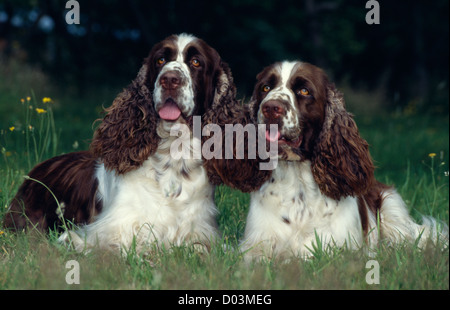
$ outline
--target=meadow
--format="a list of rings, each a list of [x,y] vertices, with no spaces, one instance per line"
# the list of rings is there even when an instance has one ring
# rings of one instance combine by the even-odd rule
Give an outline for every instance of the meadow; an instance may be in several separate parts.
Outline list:
[[[218,223],[224,237],[211,247],[211,253],[199,253],[190,246],[154,249],[150,257],[142,257],[131,249],[124,257],[97,250],[83,256],[56,243],[58,235],[53,232],[46,236],[34,233],[13,233],[0,226],[0,289],[212,289],[216,290],[233,289],[376,289],[449,289],[449,251],[431,245],[422,250],[413,245],[389,246],[381,243],[375,257],[368,257],[364,250],[354,252],[339,248],[325,250],[318,244],[312,260],[294,259],[287,263],[268,261],[246,264],[238,251],[225,250],[224,243],[230,248],[235,247],[244,230],[250,196],[220,185],[216,191],[216,203],[219,209]],[[93,132],[93,122],[101,116],[102,106],[108,107],[115,96],[127,82],[119,87],[107,87],[92,93],[78,95],[69,89],[56,89],[42,71],[14,62],[0,63],[0,221],[8,205],[28,171],[37,163],[55,155],[87,148]],[[355,115],[361,134],[371,145],[371,153],[378,168],[376,174],[378,180],[396,187],[407,203],[414,218],[419,219],[421,214],[430,215],[448,224],[449,217],[449,116],[420,113],[411,108],[394,112],[360,113]],[[80,266],[80,284],[68,284],[66,262],[76,260]],[[365,266],[371,259],[379,263],[379,285],[366,282],[366,275],[371,269]],[[357,103],[348,100],[349,111],[358,110]]]

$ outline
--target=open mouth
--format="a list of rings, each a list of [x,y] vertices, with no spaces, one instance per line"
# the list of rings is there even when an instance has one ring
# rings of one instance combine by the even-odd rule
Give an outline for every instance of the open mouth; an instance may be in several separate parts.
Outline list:
[[[159,109],[158,113],[161,118],[162,119],[168,121],[173,121],[177,120],[180,116],[181,115],[181,111],[176,103],[173,99],[169,98],[165,102],[163,106]]]
[[[266,134],[265,136],[267,141],[272,142],[278,142],[278,145],[287,145],[293,148],[298,148],[300,145],[302,141],[302,135],[301,135],[297,138],[293,139],[289,139],[283,136],[282,135],[280,131],[276,130],[266,130]]]

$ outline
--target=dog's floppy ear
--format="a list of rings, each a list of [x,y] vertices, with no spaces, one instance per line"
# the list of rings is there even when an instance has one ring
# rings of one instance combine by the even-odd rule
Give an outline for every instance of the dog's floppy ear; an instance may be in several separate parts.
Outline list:
[[[343,96],[335,87],[333,84],[328,83],[327,92],[327,98],[324,124],[320,133],[318,141],[315,146],[312,159],[312,169],[315,180],[323,194],[338,200],[342,197],[364,194],[371,185],[374,179],[374,166],[369,151],[368,143],[360,136],[357,126],[351,114],[346,111]]]
[[[155,152],[160,138],[156,135],[157,117],[152,101],[152,96],[147,83],[148,69],[147,58],[141,68],[137,76],[128,87],[121,92],[115,99],[110,107],[105,110],[106,114],[96,131],[90,147],[91,151],[104,163],[106,169],[114,171],[120,174],[128,172],[139,167],[149,156]]]
[[[232,159],[225,159],[226,151],[226,125],[228,125],[228,130],[235,125],[244,127],[248,124],[257,128],[257,124],[252,122],[248,108],[236,100],[236,91],[230,69],[226,63],[221,62],[219,71],[216,77],[216,83],[214,96],[212,105],[206,112],[203,117],[202,126],[212,125],[221,130],[221,136],[215,138],[220,140],[222,148],[221,153],[221,158],[204,158],[204,166],[206,169],[211,183],[217,185],[222,183],[245,192],[253,191],[257,189],[271,176],[271,170],[260,170],[260,159],[248,159],[249,148],[257,148],[255,139],[249,139],[247,132],[240,130],[233,134],[232,150],[227,150],[232,152]],[[236,141],[244,141],[243,149],[244,158],[237,157],[236,148]],[[209,139],[214,139],[214,132],[210,131],[210,135],[203,136],[203,144]],[[205,131],[208,132],[208,126]]]
[[[217,109],[222,109],[226,114],[223,120],[228,120],[230,117],[235,116],[235,111],[233,111],[234,107],[239,103],[236,100],[236,89],[231,71],[227,63],[220,60],[219,64],[214,76],[213,83],[214,84],[212,93],[214,94],[211,105],[207,112],[211,120],[211,115],[214,114],[218,118],[213,121],[221,121],[221,116],[216,113]]]

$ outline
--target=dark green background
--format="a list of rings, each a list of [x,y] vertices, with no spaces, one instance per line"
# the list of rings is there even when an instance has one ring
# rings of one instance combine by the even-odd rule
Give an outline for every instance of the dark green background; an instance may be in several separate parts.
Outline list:
[[[241,97],[250,97],[256,74],[264,67],[275,61],[287,59],[300,59],[323,67],[336,83],[346,83],[353,88],[367,91],[382,90],[384,109],[404,108],[412,102],[420,110],[442,113],[448,113],[449,0],[421,1],[380,1],[380,25],[369,25],[364,21],[367,13],[366,1],[356,0],[276,0],[229,0],[225,1],[175,0],[157,1],[79,0],[81,15],[81,25],[67,25],[65,21],[65,0],[0,0],[0,44],[0,58],[5,62],[10,57],[20,58],[44,69],[69,91],[78,95],[101,85],[126,85],[135,75],[143,59],[154,44],[170,34],[184,32],[191,33],[203,39],[216,48],[232,69]],[[43,19],[52,19],[53,29],[43,29],[39,27]]]

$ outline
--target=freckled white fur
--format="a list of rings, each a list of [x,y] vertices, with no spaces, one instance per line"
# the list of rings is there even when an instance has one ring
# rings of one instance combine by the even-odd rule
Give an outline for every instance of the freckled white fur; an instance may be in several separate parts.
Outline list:
[[[402,198],[394,189],[388,189],[382,193],[383,200],[378,219],[366,204],[368,220],[368,234],[364,236],[356,197],[342,197],[338,202],[322,194],[313,178],[310,162],[280,161],[277,168],[273,171],[272,179],[268,181],[257,191],[251,194],[250,208],[241,248],[245,253],[247,259],[254,258],[259,259],[264,258],[298,256],[309,257],[317,238],[321,239],[322,248],[347,245],[351,250],[366,245],[369,251],[378,245],[380,239],[392,244],[418,241],[418,246],[423,247],[429,239],[435,243],[439,240],[448,246],[449,233],[447,226],[429,217],[423,217],[422,224],[418,224],[412,219]],[[294,69],[302,62],[285,62],[276,67],[281,80],[278,86],[269,93],[260,105],[269,100],[285,100],[291,105],[284,117],[282,131],[299,125],[299,113],[295,106],[294,93],[287,86]],[[262,123],[263,117],[261,108],[258,112],[258,121]]]
[[[316,240],[316,233],[324,245],[334,245],[341,246],[346,243],[351,248],[358,247],[363,240],[356,198],[350,197],[336,201],[321,194],[319,189],[313,178],[309,161],[299,162],[292,162],[284,161],[279,163],[270,180],[263,185],[260,190],[252,193],[250,207],[244,237],[241,243],[242,250],[247,251],[246,258],[280,257],[299,256],[306,257],[311,256],[311,250]]]
[[[411,242],[419,241],[418,246],[422,249],[429,239],[435,244],[438,240],[443,243],[444,247],[448,246],[448,227],[430,217],[424,217],[421,225],[416,223],[411,217],[405,204],[400,195],[393,189],[389,189],[382,193],[384,198],[380,212],[380,222],[368,209],[369,223],[368,235],[364,236],[362,229],[357,199],[353,197],[344,197],[337,201],[322,194],[314,180],[309,161],[299,162],[282,161],[274,171],[271,180],[267,181],[259,190],[251,194],[250,208],[241,248],[245,252],[246,259],[258,259],[278,257],[285,258],[292,256],[299,256],[305,258],[312,256],[311,250],[316,244],[316,237],[320,238],[322,249],[326,250],[330,247],[342,246],[346,245],[349,249],[356,249],[364,246],[369,252],[376,247],[381,239],[391,244],[400,244],[406,241]]]
[[[139,253],[151,249],[152,244],[179,245],[187,241],[207,248],[217,233],[215,218],[217,211],[214,201],[214,187],[210,184],[200,157],[171,156],[170,147],[176,139],[187,139],[182,144],[195,150],[199,148],[201,143],[190,131],[180,137],[169,135],[172,127],[180,127],[182,121],[173,122],[159,121],[158,134],[161,138],[156,152],[152,155],[137,169],[119,176],[113,171],[107,171],[102,163],[96,169],[98,184],[97,198],[102,200],[103,210],[92,223],[81,227],[75,231],[65,232],[59,240],[66,243],[70,238],[76,250],[81,252],[96,247],[128,251],[134,243]],[[188,35],[179,35],[178,40],[179,54],[177,60],[165,65],[160,75],[169,70],[178,70],[189,81],[183,91],[184,96],[177,105],[185,105],[188,109],[185,113],[190,116],[194,108],[193,84],[190,77],[189,70],[183,60],[183,49],[195,38]],[[155,88],[154,97],[155,105],[161,102],[161,87],[158,76]]]
[[[302,64],[299,62],[291,62],[285,61],[280,63],[280,65],[275,68],[280,76],[281,80],[277,87],[270,91],[270,92],[264,99],[261,103],[260,107],[266,102],[272,100],[279,100],[283,101],[288,102],[290,107],[287,111],[283,122],[285,131],[297,127],[299,124],[299,115],[298,110],[295,104],[295,95],[291,89],[287,87],[290,78],[295,68]],[[263,117],[261,108],[258,112],[258,121],[262,123]]]
[[[71,232],[72,241],[77,251],[82,251],[96,246],[106,248],[129,250],[135,239],[136,248],[139,252],[149,248],[152,243],[156,241],[167,246],[179,245],[186,241],[198,242],[208,247],[211,240],[217,236],[217,231],[215,222],[216,208],[214,201],[214,188],[209,182],[201,161],[197,159],[184,159],[174,160],[169,154],[170,145],[176,137],[166,137],[160,141],[157,152],[148,159],[140,168],[120,176],[116,175],[114,171],[107,171],[102,164],[97,168],[96,175],[99,182],[98,197],[102,199],[104,204],[102,211],[93,223],[84,226],[75,232]],[[182,175],[181,169],[189,170],[189,179]],[[68,241],[67,233],[61,239]],[[195,141],[189,136],[192,145]]]
[[[163,92],[160,81],[160,77],[168,71],[178,71],[183,81],[187,81],[180,90],[181,95],[178,99],[177,104],[185,115],[191,115],[195,107],[194,100],[193,80],[190,77],[190,72],[183,55],[185,49],[188,44],[195,40],[195,37],[185,34],[178,35],[177,44],[178,53],[176,60],[166,63],[156,79],[153,97],[156,111],[165,102],[162,102]]]

